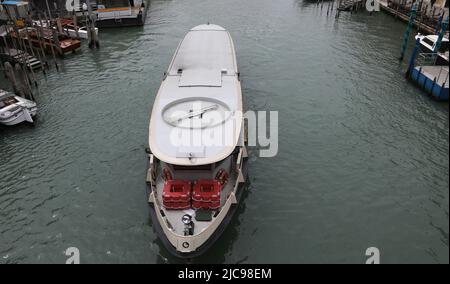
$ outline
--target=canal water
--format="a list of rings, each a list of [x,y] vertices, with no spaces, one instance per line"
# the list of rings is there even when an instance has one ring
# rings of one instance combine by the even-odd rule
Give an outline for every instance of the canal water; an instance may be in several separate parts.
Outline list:
[[[39,73],[39,118],[35,127],[25,125],[0,129],[0,263],[64,263],[68,257],[63,253],[69,246],[80,249],[82,263],[179,263],[165,250],[152,229],[145,188],[146,155],[149,113],[164,71],[168,66],[179,41],[191,27],[209,22],[227,27],[234,39],[243,80],[243,88],[247,109],[279,111],[279,152],[275,158],[260,158],[253,148],[250,169],[251,183],[234,219],[219,241],[203,256],[192,261],[203,263],[365,263],[367,247],[378,247],[382,263],[449,263],[449,104],[435,102],[404,79],[405,64],[397,63],[402,35],[407,25],[385,14],[344,13],[336,20],[333,12],[327,16],[327,2],[322,6],[300,0],[274,1],[270,0],[170,1],[151,1],[145,27],[100,31],[101,50],[89,50],[85,44],[80,54],[68,56],[62,63],[62,72],[57,73],[53,68],[46,77]],[[10,88],[1,77],[1,88]]]

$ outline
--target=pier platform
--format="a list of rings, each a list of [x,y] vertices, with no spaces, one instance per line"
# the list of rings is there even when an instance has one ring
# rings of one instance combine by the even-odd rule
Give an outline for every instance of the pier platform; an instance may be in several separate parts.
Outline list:
[[[416,66],[412,69],[409,78],[428,93],[435,99],[444,101],[448,101],[449,97],[449,65],[445,66]]]
[[[26,52],[20,50],[9,48],[11,49],[5,49],[0,52],[0,59],[3,61],[9,61],[9,62],[14,64],[16,63],[20,63],[25,61],[28,68],[33,70],[36,69],[41,68],[41,62],[35,57]]]

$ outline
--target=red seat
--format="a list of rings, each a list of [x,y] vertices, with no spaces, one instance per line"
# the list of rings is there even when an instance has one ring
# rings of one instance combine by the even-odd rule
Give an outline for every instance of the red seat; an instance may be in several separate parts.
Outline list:
[[[179,210],[188,209],[190,208],[191,194],[191,184],[189,181],[179,180],[169,180],[164,183],[163,193],[162,196],[163,200],[163,204],[166,209]]]
[[[192,202],[192,207],[195,209],[210,209],[212,210],[220,208],[220,202],[221,190],[222,186],[219,181],[215,180],[199,180],[194,183]]]

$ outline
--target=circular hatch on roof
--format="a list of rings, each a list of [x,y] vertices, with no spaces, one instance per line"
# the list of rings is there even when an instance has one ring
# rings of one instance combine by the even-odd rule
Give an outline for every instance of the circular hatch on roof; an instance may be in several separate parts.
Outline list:
[[[210,98],[187,98],[172,102],[165,107],[162,112],[162,115],[165,122],[175,127],[196,129],[197,128],[210,128],[225,122],[231,115],[230,108],[224,103],[218,100]]]

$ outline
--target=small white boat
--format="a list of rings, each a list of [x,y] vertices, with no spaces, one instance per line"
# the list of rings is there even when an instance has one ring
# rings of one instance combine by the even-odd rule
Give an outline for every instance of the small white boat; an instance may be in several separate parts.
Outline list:
[[[436,47],[436,44],[438,39],[438,35],[423,35],[419,33],[415,37],[416,40],[419,39],[422,52],[429,53],[433,53]],[[437,49],[437,55],[436,64],[439,65],[448,65],[449,63],[449,39],[444,37],[443,37],[438,51]]]
[[[64,20],[62,23],[62,30],[65,35],[71,38],[77,38],[77,33],[76,28],[72,21],[70,20]],[[87,27],[85,26],[79,26],[78,29],[78,37],[82,39],[88,39],[88,34]],[[48,26],[46,21],[33,21],[33,23],[37,26],[41,26],[45,28]],[[98,34],[98,28],[95,28],[95,32],[97,36]],[[52,28],[56,29],[56,26]]]
[[[203,253],[217,240],[233,216],[245,187],[247,176],[247,147],[243,113],[241,86],[233,42],[228,31],[218,25],[201,25],[192,29],[181,42],[165,75],[153,106],[149,130],[149,166],[147,174],[149,201],[153,227],[168,250],[176,257],[191,258]]]
[[[37,111],[37,106],[35,102],[31,101],[2,90],[0,90],[0,124],[3,124],[9,126],[15,125],[24,122],[34,123],[33,119],[36,115]]]
[[[77,34],[75,26],[69,24],[63,27],[63,32],[67,34],[69,37],[73,38],[77,38]],[[85,26],[81,26],[78,30],[78,34],[79,38],[86,39],[88,39],[88,34],[87,27]],[[95,32],[97,36],[98,34],[98,28],[95,28]]]

